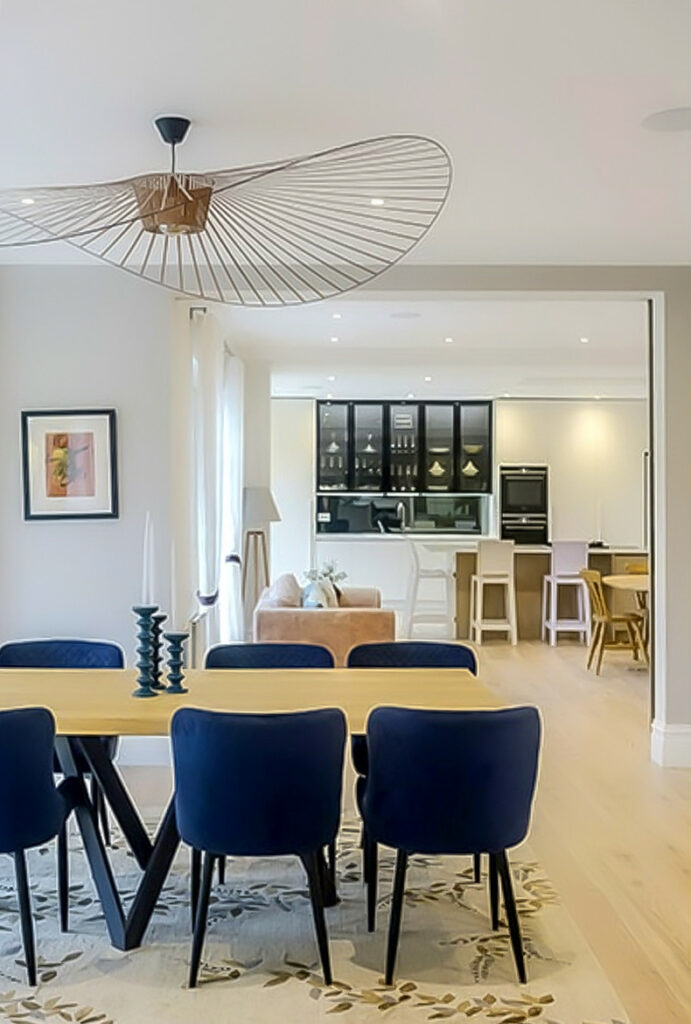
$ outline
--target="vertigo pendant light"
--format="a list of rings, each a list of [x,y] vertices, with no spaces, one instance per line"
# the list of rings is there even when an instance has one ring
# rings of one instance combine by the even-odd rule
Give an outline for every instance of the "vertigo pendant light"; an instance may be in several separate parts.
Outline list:
[[[171,170],[93,185],[6,190],[0,192],[0,246],[26,246],[60,239],[115,266],[191,297],[250,306],[281,306],[318,301],[349,291],[378,276],[406,255],[436,221],[449,193],[452,167],[445,149],[434,141],[414,135],[387,135],[279,162],[201,173],[178,172],[175,147],[185,139],[190,123],[186,118],[164,117],[154,123],[172,151]]]

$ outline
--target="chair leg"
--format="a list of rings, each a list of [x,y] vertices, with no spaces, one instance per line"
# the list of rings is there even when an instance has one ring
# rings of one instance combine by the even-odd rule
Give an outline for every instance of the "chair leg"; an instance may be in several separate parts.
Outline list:
[[[397,855],[389,929],[386,959],[385,984],[392,985],[399,940],[405,884],[405,879],[408,861],[408,853],[398,849]]]
[[[203,872],[195,922],[190,964],[189,983],[190,988],[196,987],[200,962],[207,922],[209,899],[215,860],[215,856],[207,852],[204,856]]]
[[[16,882],[20,913],[22,935],[29,983],[32,987],[36,985],[36,962],[34,936],[25,855],[24,850],[14,852]]]
[[[507,598],[510,626],[510,641],[512,645],[517,645],[517,616],[516,599],[515,580],[513,577],[507,585]]]
[[[541,628],[541,640],[544,642],[546,638],[547,626],[547,604],[548,582],[548,575],[543,576],[542,589],[542,605]]]
[[[484,613],[484,584],[479,578],[476,582],[476,632],[475,641],[478,646],[482,645],[482,624]]]
[[[498,930],[498,878],[497,855],[492,853],[489,856],[489,888],[490,908],[491,926],[493,930]]]
[[[558,618],[558,594],[559,588],[556,580],[553,580],[551,585],[550,602],[550,646],[556,646],[557,640],[557,630],[556,625]]]
[[[592,633],[590,648],[588,653],[587,664],[586,666],[588,670],[591,668],[598,646],[600,634],[604,627],[603,623],[599,622],[596,622]]]
[[[193,930],[196,920],[197,911],[199,900],[199,896],[201,879],[202,857],[201,852],[193,847],[190,852],[191,853],[190,868],[191,894],[191,921]]]
[[[219,856],[218,861],[218,881],[220,885],[225,884],[226,870],[226,856]]]
[[[65,821],[57,838],[58,889],[60,928],[63,933],[68,931],[69,923],[69,887],[68,864],[68,842],[67,825]]]
[[[600,634],[596,666],[596,675],[600,676],[601,669],[605,648],[607,633],[607,624],[603,622]]]
[[[474,880],[474,883],[479,884],[481,880],[481,857],[480,853],[475,853],[473,856]]]
[[[334,889],[336,888],[336,841],[335,839],[328,845],[328,867],[331,884]]]
[[[318,853],[313,852],[301,858],[308,877],[309,889],[316,935],[318,948],[321,961],[325,984],[332,985],[332,977],[329,948],[324,912],[324,905],[321,881],[321,871]]]
[[[367,926],[368,932],[374,932],[376,924],[376,912],[378,881],[378,848],[377,843],[368,839],[365,852],[367,883]]]
[[[524,959],[523,947],[509,864],[505,850],[495,855],[498,872],[501,879],[504,902],[513,953],[519,980],[522,984],[526,983],[527,978]]]
[[[649,659],[647,650],[641,629],[638,623],[634,621],[632,628],[641,658],[646,667],[649,667]]]

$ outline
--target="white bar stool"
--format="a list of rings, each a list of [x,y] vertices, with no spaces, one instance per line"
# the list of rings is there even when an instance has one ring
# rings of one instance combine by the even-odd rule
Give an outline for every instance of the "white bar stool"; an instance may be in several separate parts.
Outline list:
[[[556,541],[552,543],[551,571],[543,577],[542,604],[542,639],[545,640],[548,632],[551,646],[556,646],[558,632],[579,632],[586,643],[590,643],[590,611],[588,593],[585,582],[579,575],[580,571],[588,566],[588,546],[587,542],[569,541]],[[558,619],[558,603],[559,587],[576,587],[577,611],[577,619]]]
[[[470,626],[471,636],[479,646],[482,642],[482,631],[497,631],[506,632],[513,646],[517,643],[517,622],[514,565],[514,541],[484,540],[478,543],[477,558],[477,571],[470,578]],[[484,615],[484,588],[489,585],[501,586],[505,589],[504,600],[505,617],[488,619]]]
[[[412,639],[415,625],[424,623],[443,624],[449,637],[455,638],[455,573],[452,566],[453,552],[439,551],[430,551],[424,543],[416,543],[408,534],[406,538],[412,564],[408,587],[406,637]],[[424,613],[418,611],[420,580],[435,580],[443,582],[445,593],[442,610]]]

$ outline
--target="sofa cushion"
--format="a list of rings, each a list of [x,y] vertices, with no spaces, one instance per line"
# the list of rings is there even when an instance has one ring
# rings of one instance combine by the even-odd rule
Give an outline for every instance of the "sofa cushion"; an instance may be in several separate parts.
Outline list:
[[[292,574],[287,573],[278,577],[265,593],[261,603],[266,607],[300,607],[302,592],[296,577]]]

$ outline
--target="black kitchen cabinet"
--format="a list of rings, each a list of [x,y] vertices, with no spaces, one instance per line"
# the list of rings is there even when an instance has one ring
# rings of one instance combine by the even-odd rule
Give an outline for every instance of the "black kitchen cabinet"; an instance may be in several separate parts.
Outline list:
[[[321,494],[335,491],[368,494],[489,494],[493,488],[492,403],[488,401],[467,402],[457,401],[423,402],[326,401],[317,403],[317,491]]]

